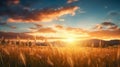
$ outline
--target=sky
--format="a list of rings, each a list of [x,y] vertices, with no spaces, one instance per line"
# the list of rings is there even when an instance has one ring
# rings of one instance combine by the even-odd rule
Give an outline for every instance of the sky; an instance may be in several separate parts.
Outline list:
[[[25,36],[29,35],[32,36],[36,36],[50,38],[63,38],[72,37],[80,39],[88,39],[92,38],[103,39],[120,39],[120,10],[119,5],[120,7],[120,1],[118,0],[0,0],[0,35],[12,38],[11,37],[19,35],[20,37],[20,34]]]

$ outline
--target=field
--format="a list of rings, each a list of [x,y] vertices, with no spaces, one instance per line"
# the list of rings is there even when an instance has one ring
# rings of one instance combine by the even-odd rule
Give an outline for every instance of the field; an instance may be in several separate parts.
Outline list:
[[[29,46],[31,47],[27,46],[9,46],[11,45],[5,46],[1,45],[0,48],[0,67],[120,67],[120,48],[98,48],[82,47],[58,47],[42,46]]]

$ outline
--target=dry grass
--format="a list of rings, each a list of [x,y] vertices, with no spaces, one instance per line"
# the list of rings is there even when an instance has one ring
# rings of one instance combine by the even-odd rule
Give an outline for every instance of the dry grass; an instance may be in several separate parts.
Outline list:
[[[120,67],[120,48],[91,48],[83,47],[85,48],[79,47],[48,47],[50,46],[43,47],[39,47],[35,46],[31,47],[23,46],[0,46],[0,67]]]

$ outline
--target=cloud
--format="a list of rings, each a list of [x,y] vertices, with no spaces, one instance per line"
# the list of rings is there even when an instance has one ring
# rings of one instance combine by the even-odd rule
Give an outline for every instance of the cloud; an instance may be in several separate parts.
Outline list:
[[[6,6],[4,7],[11,5],[15,5],[20,3],[20,0],[0,0],[0,7]]]
[[[115,30],[120,28],[114,23],[110,22],[104,22],[100,24],[98,24],[94,27],[93,28],[93,29],[98,30]]]
[[[57,32],[53,29],[48,27],[49,28],[42,28],[37,31],[37,32],[44,33],[55,33]]]
[[[39,30],[39,29],[43,27],[43,25],[35,23],[32,23],[36,26],[28,28],[29,31],[31,32],[35,32]]]
[[[74,34],[78,34],[82,33],[82,34],[86,33],[86,30],[85,30],[81,28],[70,27],[66,27],[61,25],[56,25],[55,28],[57,28],[58,31],[63,31]]]
[[[96,24],[94,28],[93,26],[93,29],[100,30],[104,29],[102,28],[104,27],[100,24],[97,24],[97,26]]]
[[[10,19],[9,17],[8,22],[49,22],[53,20],[56,20],[60,17],[64,15],[71,14],[71,15],[75,15],[75,11],[79,8],[76,6],[71,6],[67,7],[63,7],[56,9],[49,9],[35,10],[31,11],[24,9],[22,13],[20,14],[14,13],[16,14],[11,14],[14,16],[10,16]]]
[[[7,3],[10,4],[19,4],[20,2],[20,0],[7,0]]]
[[[39,24],[35,24],[37,23],[33,24],[38,28],[43,27],[43,25]]]
[[[8,7],[12,5],[18,5],[27,6],[27,7],[32,5],[38,2],[38,1],[42,1],[40,0],[0,0],[0,7]]]
[[[39,31],[37,30],[39,29],[35,27],[31,27],[27,29],[32,33],[33,32]]]
[[[115,23],[109,22],[104,22],[100,24],[97,24],[95,29],[97,28],[97,30],[92,30],[93,31],[89,30],[85,30],[81,28],[70,27],[66,27],[61,25],[56,25],[57,31],[59,31],[63,30],[68,33],[73,34],[78,37],[82,37],[85,38],[83,37],[91,38],[104,39],[110,39],[110,38],[114,39],[117,38],[115,39],[120,38],[120,29]],[[80,36],[81,35],[83,36]]]
[[[67,3],[72,3],[77,1],[79,0],[67,0]]]
[[[32,30],[34,30],[38,28],[32,27],[28,28]]]
[[[81,28],[73,27],[68,26],[68,27],[61,25],[55,25],[55,29],[56,28],[59,30],[63,30],[67,32],[80,33],[85,33],[87,31]]]
[[[67,6],[54,9],[56,8],[47,8],[33,9],[30,5],[35,3],[41,0],[35,0],[37,1],[31,0],[24,0],[26,1],[20,0],[0,0],[0,9],[1,7],[0,11],[0,15],[1,17],[6,16],[7,16],[7,21],[10,22],[49,22],[53,20],[58,20],[59,18],[60,17],[64,15],[71,14],[71,15],[75,15],[75,11],[79,8],[76,6]],[[63,21],[65,20],[61,20],[59,21]],[[28,5],[30,6],[27,6]]]
[[[108,12],[108,16],[107,14],[106,20],[110,20],[109,19],[113,21],[118,21],[119,23],[120,18],[119,20],[120,16],[120,12],[118,11],[112,11]]]
[[[61,29],[65,28],[61,25],[56,25],[55,28]]]
[[[9,24],[6,22],[1,21],[0,24],[0,26],[4,26],[8,27],[12,29],[16,29],[18,27],[14,26],[13,26]]]
[[[2,17],[0,17],[0,25],[6,25],[8,23],[6,22],[5,20],[4,22]]]
[[[119,38],[120,38],[120,29],[115,23],[109,22],[104,22],[100,24],[98,24],[94,27],[95,31],[92,31],[88,32],[90,31],[86,32],[92,37],[101,38],[107,39],[114,38],[112,39]]]
[[[113,17],[120,16],[120,12],[116,11],[110,11],[108,14],[109,17]]]
[[[63,22],[64,21],[66,20],[64,19],[59,19],[59,21]]]
[[[80,28],[68,27],[67,26],[66,31],[67,31],[75,33],[85,33],[86,31]]]
[[[14,26],[10,26],[11,29],[16,29],[18,27]]]
[[[120,29],[116,24],[115,26],[112,26],[108,28],[114,30]]]
[[[0,25],[6,25],[8,23],[4,22],[0,22]]]
[[[102,22],[104,23],[100,23],[105,26],[109,26],[116,25],[114,23],[110,22]]]
[[[108,39],[113,38],[113,39],[118,38],[120,38],[120,29],[118,30],[111,30],[113,31],[109,30],[105,30],[97,31],[93,31],[88,33],[91,37],[102,38]]]

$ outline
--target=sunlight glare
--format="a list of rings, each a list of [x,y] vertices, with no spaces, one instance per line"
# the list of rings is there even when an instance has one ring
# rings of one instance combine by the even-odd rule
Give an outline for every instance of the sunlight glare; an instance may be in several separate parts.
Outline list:
[[[72,38],[67,38],[66,41],[67,42],[71,43],[75,41],[75,38],[71,37]]]

